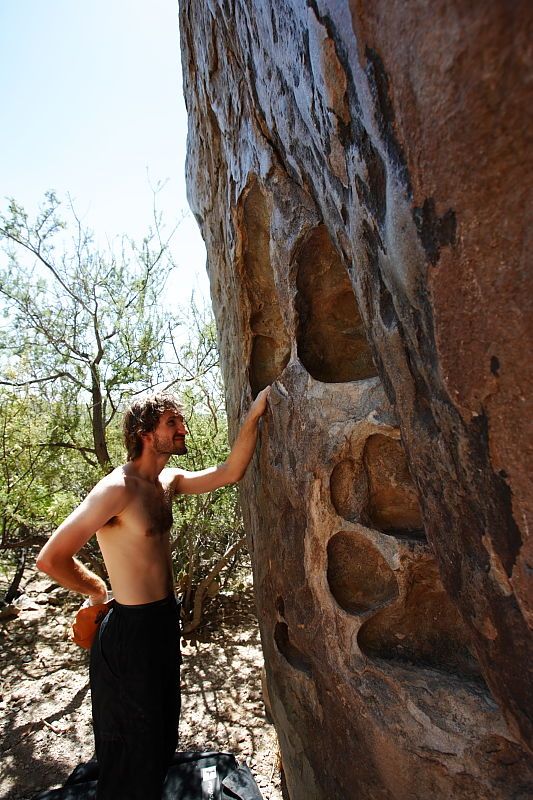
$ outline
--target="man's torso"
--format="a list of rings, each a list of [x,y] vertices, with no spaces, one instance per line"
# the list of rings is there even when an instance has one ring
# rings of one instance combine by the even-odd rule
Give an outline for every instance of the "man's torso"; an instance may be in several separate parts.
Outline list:
[[[172,490],[164,478],[155,484],[137,477],[125,476],[127,502],[122,512],[108,521],[96,534],[108,573],[115,599],[126,605],[135,605],[160,600],[173,591],[173,579],[169,540],[172,523]]]

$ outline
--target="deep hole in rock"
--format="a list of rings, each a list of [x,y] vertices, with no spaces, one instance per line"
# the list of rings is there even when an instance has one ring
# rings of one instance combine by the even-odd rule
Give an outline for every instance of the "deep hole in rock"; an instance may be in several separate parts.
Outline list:
[[[370,657],[403,662],[442,670],[471,677],[480,675],[479,666],[471,651],[469,634],[457,610],[443,588],[436,564],[433,560],[426,559],[413,565],[409,581],[409,587],[404,604],[397,603],[392,607],[383,609],[363,624],[358,634],[358,643],[363,653]]]
[[[312,377],[323,382],[344,382],[364,379],[377,375],[349,277],[325,225],[320,225],[312,231],[298,252],[297,261],[297,284],[296,307],[298,315],[297,345],[299,358]]]
[[[290,356],[290,344],[285,328],[282,317],[270,259],[269,245],[270,241],[270,214],[265,196],[258,183],[254,182],[243,203],[244,242],[243,247],[244,281],[250,305],[250,326],[252,334],[252,344],[249,371],[249,378],[253,396],[276,379],[287,364]]]
[[[398,596],[398,585],[393,572],[377,549],[362,536],[353,532],[342,531],[337,533],[329,540],[327,548],[328,559],[327,578],[330,589],[337,603],[346,611],[353,614],[360,614],[389,602]]]
[[[306,673],[310,673],[311,669],[311,665],[309,659],[290,641],[288,625],[283,622],[277,622],[274,631],[274,639],[279,652],[288,662],[294,668]]]
[[[409,470],[405,453],[400,441],[375,433],[366,440],[363,456],[363,461],[368,483],[368,494],[367,503],[362,513],[362,517],[370,526],[389,534],[422,540],[426,539],[417,494]]]
[[[330,485],[331,497],[334,508],[340,516],[349,521],[355,522],[361,520],[361,511],[368,505],[368,483],[366,474],[356,463],[353,459],[348,458],[341,461],[333,469],[330,479]]]
[[[258,335],[254,335],[252,345],[250,368],[250,381],[252,392],[254,397],[266,386],[272,383],[283,370],[289,359],[289,353],[283,350],[278,347],[278,341],[269,336]]]

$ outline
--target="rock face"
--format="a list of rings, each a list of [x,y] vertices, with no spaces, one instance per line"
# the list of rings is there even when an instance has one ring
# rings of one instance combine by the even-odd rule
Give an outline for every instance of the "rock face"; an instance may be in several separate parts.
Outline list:
[[[187,175],[190,201],[204,235],[233,431],[252,397],[265,385],[274,383],[256,457],[243,482],[242,500],[249,536],[269,693],[291,800],[525,798],[531,793],[532,673],[531,419],[533,286],[527,263],[527,192],[532,148],[526,161],[531,94],[528,81],[532,12],[529,2],[472,3],[320,0],[182,0],[180,14],[182,55],[189,122]]]

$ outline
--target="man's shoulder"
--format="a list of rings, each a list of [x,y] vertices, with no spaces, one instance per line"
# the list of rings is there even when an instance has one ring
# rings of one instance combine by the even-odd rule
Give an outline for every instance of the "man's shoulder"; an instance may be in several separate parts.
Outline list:
[[[182,475],[186,474],[186,470],[174,467],[166,467],[161,472],[159,476],[160,482],[164,489],[176,493],[178,490],[178,483],[179,479]]]
[[[112,472],[105,476],[97,483],[89,494],[86,500],[90,507],[101,510],[106,509],[110,516],[115,516],[121,513],[129,502],[132,493],[128,478],[121,467],[117,467]]]
[[[168,481],[173,479],[177,475],[181,475],[187,473],[183,468],[171,467],[165,467],[161,472],[159,476],[161,482]]]
[[[102,494],[117,493],[126,491],[131,483],[132,478],[125,473],[123,464],[113,470],[102,478],[95,486],[92,493]]]

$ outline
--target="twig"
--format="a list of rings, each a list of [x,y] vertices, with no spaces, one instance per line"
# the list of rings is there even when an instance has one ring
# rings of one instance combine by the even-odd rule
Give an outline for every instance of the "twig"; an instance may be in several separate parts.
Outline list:
[[[67,732],[69,728],[57,728],[46,720],[42,718],[41,722],[56,735],[62,735]]]

